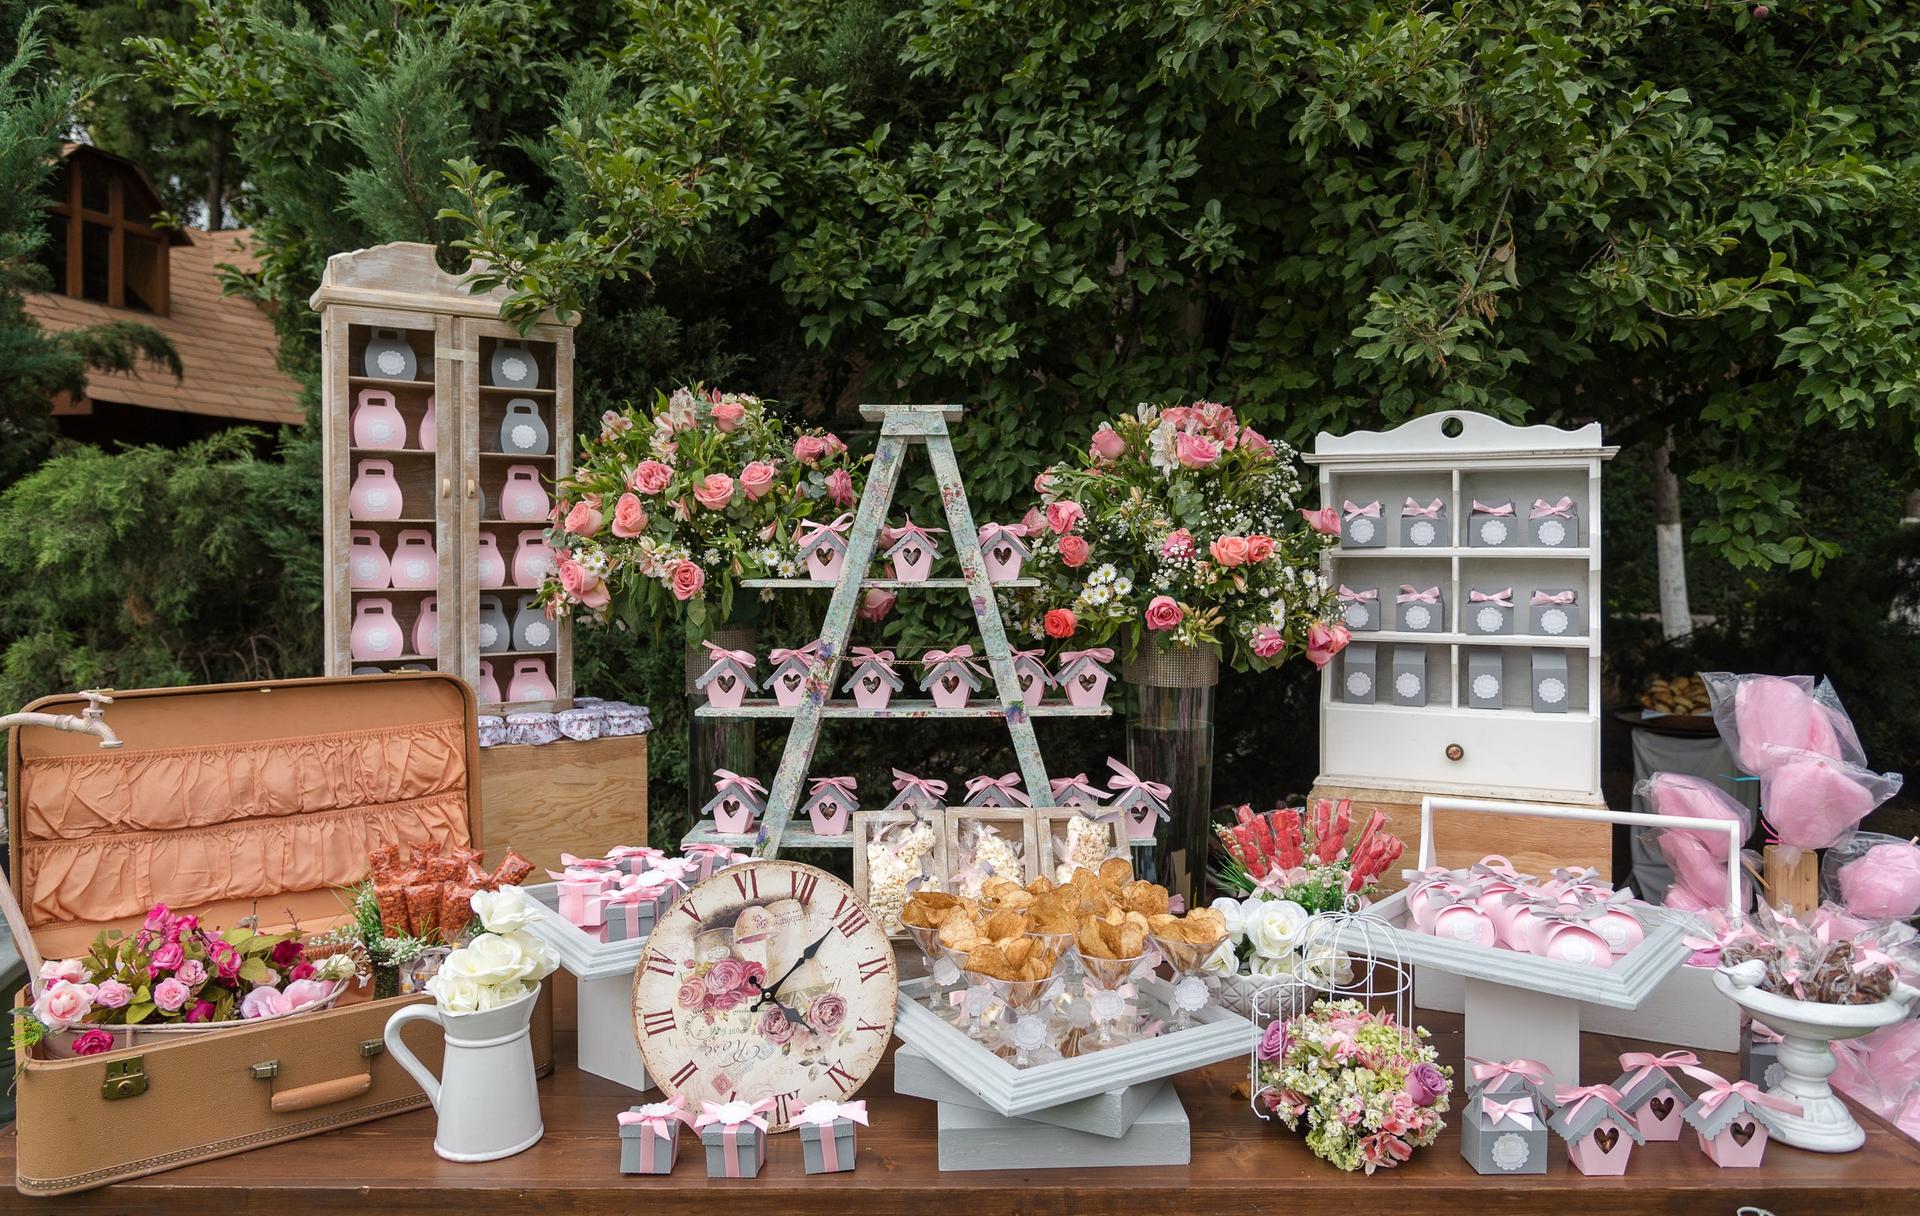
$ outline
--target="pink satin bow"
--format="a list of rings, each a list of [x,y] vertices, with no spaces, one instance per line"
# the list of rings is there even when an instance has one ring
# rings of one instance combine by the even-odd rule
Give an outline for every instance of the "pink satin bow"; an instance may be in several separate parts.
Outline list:
[[[736,856],[746,856],[742,854],[738,854],[729,846],[717,843],[698,842],[685,845],[683,850],[689,855],[710,855],[717,861],[723,861]]]
[[[825,1126],[843,1118],[865,1126],[869,1125],[867,1106],[864,1100],[841,1102],[830,1100],[820,1100],[795,1109],[791,1121],[796,1124],[803,1123],[818,1126]]]
[[[1350,500],[1345,500],[1342,508],[1347,519],[1362,517],[1377,518],[1381,515],[1381,505],[1377,500],[1363,506],[1357,506]]]
[[[1094,662],[1104,664],[1112,662],[1115,652],[1109,647],[1093,647],[1080,650],[1064,651],[1058,656],[1059,667],[1063,669],[1082,659],[1090,659]]]
[[[1017,773],[1009,772],[998,778],[982,775],[970,779],[965,783],[969,798],[977,795],[989,788],[998,788],[1007,794],[1009,798],[1022,806],[1030,806],[1031,802],[1027,794],[1019,788],[1020,778]]]
[[[1779,1043],[1783,1041],[1782,1035],[1763,1024],[1757,1021],[1749,1021],[1749,1033],[1753,1040],[1760,1043]]]
[[[1417,503],[1412,497],[1408,497],[1405,501],[1402,513],[1404,517],[1419,517],[1437,520],[1438,516],[1444,505],[1442,500],[1437,498],[1424,507]]]
[[[1569,605],[1575,602],[1576,594],[1574,590],[1566,590],[1554,593],[1536,590],[1532,595],[1530,604],[1535,606],[1544,605]]]
[[[618,1112],[617,1121],[622,1126],[637,1124],[648,1127],[663,1137],[668,1135],[668,1125],[676,1122],[691,1123],[693,1117],[686,1108],[684,1095],[676,1095],[669,1100],[645,1105],[637,1109]]]
[[[703,1100],[701,1112],[695,1117],[693,1127],[698,1128],[716,1124],[725,1127],[736,1127],[749,1124],[763,1131],[768,1129],[768,1121],[762,1116],[773,1108],[773,1099],[767,1098],[752,1104],[748,1113],[730,1119],[726,1107],[733,1104],[721,1104]]]
[[[1509,1120],[1526,1130],[1532,1130],[1535,1126],[1533,1097],[1524,1095],[1503,1103],[1489,1098],[1483,1100],[1483,1110],[1490,1122],[1496,1124],[1504,1119]]]
[[[563,866],[570,870],[595,871],[615,870],[620,868],[619,861],[609,858],[579,858],[563,852],[560,856]]]
[[[785,648],[772,648],[769,653],[769,661],[776,666],[790,659],[797,658],[810,662],[820,657],[821,651],[821,642],[816,640],[801,647],[789,649]]]
[[[763,795],[767,792],[766,787],[754,778],[743,776],[722,768],[714,770],[715,788],[718,793],[724,785],[733,784],[742,790]]]
[[[930,649],[922,653],[920,662],[927,667],[931,667],[950,662],[958,663],[962,667],[977,673],[980,669],[979,664],[973,660],[973,651],[970,644],[961,644],[949,650]]]
[[[1511,502],[1494,505],[1487,504],[1476,499],[1471,502],[1471,513],[1498,516],[1511,516],[1515,514],[1515,509]]]
[[[608,860],[618,861],[635,856],[652,859],[663,858],[664,854],[661,850],[647,846],[618,845],[609,849],[606,856]]]
[[[856,779],[852,776],[811,778],[810,796],[817,796],[830,787],[838,789],[851,800],[856,798]]]
[[[1468,1057],[1471,1075],[1476,1085],[1501,1079],[1509,1075],[1517,1076],[1535,1085],[1544,1085],[1549,1071],[1543,1063],[1531,1059],[1519,1058],[1502,1062],[1491,1061],[1475,1057]]]
[[[1400,588],[1400,593],[1396,598],[1397,603],[1406,603],[1415,602],[1429,604],[1437,604],[1440,596],[1440,590],[1437,585],[1421,591],[1410,585],[1403,584]]]
[[[1698,1097],[1701,1115],[1708,1115],[1721,1104],[1735,1097],[1742,1099],[1749,1107],[1761,1107],[1796,1116],[1803,1114],[1803,1108],[1800,1104],[1769,1094],[1753,1083],[1745,1080],[1731,1081],[1705,1068],[1683,1067],[1684,1072],[1705,1084],[1709,1088]]]
[[[1051,778],[1049,783],[1056,803],[1067,793],[1082,793],[1097,802],[1103,801],[1103,791],[1091,785],[1087,775],[1083,772],[1070,777]]]
[[[1357,591],[1342,583],[1338,588],[1338,599],[1343,602],[1370,602],[1378,600],[1378,588],[1367,588]]]
[[[757,659],[752,653],[742,650],[732,650],[721,647],[709,640],[702,643],[713,662],[717,663],[724,659],[729,659],[749,670],[757,667]]]
[[[1597,1084],[1556,1090],[1553,1101],[1571,1118],[1587,1101],[1600,1101],[1615,1111],[1619,1115],[1621,1123],[1633,1123],[1633,1118],[1622,1108],[1623,1096],[1610,1085]]]
[[[1470,603],[1485,603],[1508,608],[1513,607],[1512,596],[1512,587],[1488,594],[1476,590],[1470,591],[1469,598]]]
[[[1536,519],[1553,516],[1567,517],[1571,515],[1574,505],[1572,498],[1563,496],[1557,503],[1550,504],[1543,499],[1535,499],[1529,514],[1529,518]]]
[[[1024,524],[1010,524],[988,523],[981,526],[978,531],[978,537],[983,548],[988,548],[1005,537],[1020,541],[1030,533]]]
[[[1127,766],[1110,756],[1106,762],[1115,775],[1108,780],[1107,789],[1117,797],[1131,790],[1139,790],[1150,796],[1156,802],[1164,804],[1171,795],[1171,787],[1166,784],[1143,779]]]
[[[945,780],[921,778],[898,769],[892,769],[893,779],[892,785],[896,791],[903,792],[909,789],[915,789],[926,795],[930,800],[938,802],[944,799],[948,789],[948,784]]]
[[[1622,1054],[1619,1058],[1620,1066],[1630,1074],[1622,1090],[1630,1091],[1642,1084],[1656,1071],[1664,1073],[1670,1068],[1698,1067],[1700,1061],[1694,1053],[1676,1049],[1659,1056],[1646,1052],[1631,1052]]]
[[[924,527],[914,523],[909,516],[899,528],[889,527],[884,529],[884,541],[889,544],[908,536],[914,536],[930,547],[935,544],[930,534],[936,532],[944,533],[946,529]]]
[[[829,533],[843,537],[853,523],[853,515],[844,513],[828,523],[809,521],[800,521],[796,538],[798,544],[803,548],[821,539],[824,535]]]
[[[863,646],[855,646],[850,649],[849,660],[857,666],[869,662],[878,663],[891,668],[895,660],[895,653],[890,649],[875,649]]]

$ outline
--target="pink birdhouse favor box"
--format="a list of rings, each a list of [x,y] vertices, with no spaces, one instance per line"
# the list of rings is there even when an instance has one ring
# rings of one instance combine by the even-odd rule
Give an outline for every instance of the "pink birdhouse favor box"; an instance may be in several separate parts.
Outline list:
[[[1113,772],[1107,787],[1112,797],[1108,806],[1123,813],[1129,839],[1136,842],[1153,840],[1159,821],[1170,819],[1167,801],[1172,791],[1169,785],[1143,779],[1127,766],[1112,756],[1106,761]]]
[[[719,708],[739,708],[749,691],[756,691],[760,688],[753,674],[758,661],[749,651],[724,649],[710,641],[702,643],[710,657],[712,666],[695,681],[695,687],[706,694],[709,705]]]
[[[932,534],[945,530],[915,525],[909,517],[899,528],[883,528],[882,541],[886,546],[883,554],[891,563],[894,579],[908,583],[924,582],[930,577],[933,563],[942,550]]]
[[[1647,1141],[1674,1141],[1681,1137],[1689,1096],[1670,1071],[1699,1067],[1699,1060],[1692,1052],[1677,1050],[1658,1055],[1648,1052],[1628,1052],[1619,1057],[1624,1072],[1614,1086],[1622,1095],[1622,1107],[1630,1113]]]
[[[852,672],[843,686],[843,691],[850,692],[859,707],[869,709],[883,709],[887,707],[893,694],[904,686],[904,682],[896,672],[894,652],[889,649],[879,650],[857,646],[850,649],[849,656]]]
[[[1104,704],[1105,693],[1113,673],[1104,665],[1112,662],[1115,653],[1109,647],[1094,647],[1089,649],[1062,652],[1054,680],[1064,691],[1069,704],[1078,707],[1096,707]]]
[[[1025,539],[1029,532],[1024,524],[1007,525],[989,523],[981,526],[978,533],[984,568],[990,582],[1005,582],[1020,578],[1024,561],[1031,556],[1031,549]]]
[[[1548,1125],[1566,1141],[1569,1160],[1582,1174],[1600,1176],[1624,1175],[1634,1146],[1645,1141],[1632,1115],[1622,1108],[1618,1091],[1606,1084],[1560,1090],[1555,1096],[1558,1107]]]
[[[967,795],[964,805],[971,807],[1000,808],[1029,807],[1031,803],[1029,796],[1021,787],[1019,774],[1007,773],[999,777],[983,775],[969,779],[966,783]]]
[[[1055,686],[1054,677],[1047,669],[1040,649],[1014,650],[1011,655],[1016,681],[1020,690],[1022,701],[1029,707],[1042,704],[1049,689]]]
[[[844,514],[827,523],[804,521],[798,525],[796,540],[799,554],[813,581],[835,582],[841,575],[848,546],[848,536],[853,520],[851,514]]]
[[[1792,1100],[1766,1092],[1747,1080],[1729,1081],[1703,1069],[1688,1069],[1689,1074],[1706,1081],[1709,1088],[1684,1111],[1683,1118],[1695,1131],[1702,1152],[1721,1168],[1747,1168],[1759,1166],[1779,1115],[1801,1115],[1804,1109]]]
[[[919,687],[929,693],[935,706],[943,708],[965,708],[973,692],[980,688],[982,670],[974,659],[971,645],[963,644],[948,650],[931,649],[923,653],[920,661],[926,670]]]
[[[1051,778],[1049,782],[1055,806],[1097,808],[1105,805],[1106,797],[1104,792],[1092,784],[1085,772],[1068,777]]]
[[[747,835],[754,831],[754,822],[765,810],[766,787],[757,780],[717,768],[714,772],[716,795],[703,808],[703,814],[712,816],[717,831],[734,835]]]
[[[823,836],[837,836],[846,833],[852,812],[859,810],[855,778],[851,776],[812,778],[808,796],[804,804],[815,832]]]
[[[773,648],[769,653],[769,661],[772,666],[765,685],[771,692],[776,704],[785,707],[797,707],[805,697],[813,675],[813,666],[822,656],[822,643],[817,640],[795,649]]]
[[[946,806],[946,797],[949,786],[944,780],[923,778],[897,769],[892,769],[892,786],[897,793],[884,809],[889,812],[924,812],[938,810]]]

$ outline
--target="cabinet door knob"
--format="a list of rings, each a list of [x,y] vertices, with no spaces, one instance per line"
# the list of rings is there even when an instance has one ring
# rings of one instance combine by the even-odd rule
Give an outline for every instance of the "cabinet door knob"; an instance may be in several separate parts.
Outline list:
[[[440,490],[440,495],[443,499],[449,496],[451,491],[451,478],[443,478]]]
[[[1460,744],[1449,744],[1445,750],[1446,757],[1451,761],[1459,761],[1463,759],[1464,755],[1464,750]]]
[[[466,497],[473,498],[476,486],[476,480],[470,477],[466,479]]]

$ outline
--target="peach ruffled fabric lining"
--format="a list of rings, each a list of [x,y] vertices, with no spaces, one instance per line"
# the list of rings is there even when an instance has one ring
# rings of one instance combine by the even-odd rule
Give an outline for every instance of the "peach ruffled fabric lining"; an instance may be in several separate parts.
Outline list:
[[[464,725],[459,718],[394,728],[130,753],[123,758],[94,753],[35,763],[22,807],[31,858],[27,913],[31,922],[109,921],[142,913],[155,902],[188,907],[217,900],[264,897],[352,883],[364,876],[368,851],[380,844],[468,838]]]

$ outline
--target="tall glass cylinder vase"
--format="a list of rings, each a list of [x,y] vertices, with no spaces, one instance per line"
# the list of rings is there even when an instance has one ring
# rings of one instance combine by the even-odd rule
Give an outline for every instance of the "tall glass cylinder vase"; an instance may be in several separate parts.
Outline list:
[[[696,716],[691,710],[687,716],[688,736],[688,826],[699,824],[703,807],[714,795],[711,773],[720,767],[770,783],[771,774],[755,773],[755,719]],[[686,652],[686,689],[692,708],[705,704],[704,695],[695,688],[695,682],[711,665],[712,659],[704,646],[692,642]],[[757,655],[757,629],[750,627],[724,627],[716,630],[710,640],[728,650],[743,650]]]
[[[1219,682],[1219,653],[1214,647],[1161,646],[1150,642],[1122,668],[1132,695],[1127,731],[1128,764],[1140,777],[1170,786],[1169,821],[1158,824],[1152,848],[1136,847],[1136,867],[1193,906],[1204,897],[1209,849],[1216,690]]]

